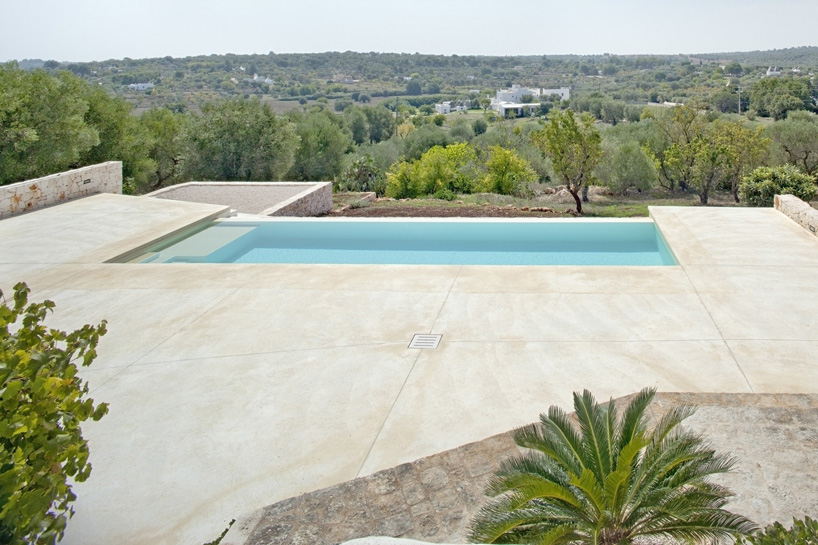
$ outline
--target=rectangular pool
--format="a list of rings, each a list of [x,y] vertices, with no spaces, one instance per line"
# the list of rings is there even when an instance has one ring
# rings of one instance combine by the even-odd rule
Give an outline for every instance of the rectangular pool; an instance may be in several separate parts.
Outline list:
[[[597,221],[583,219],[527,221],[353,220],[280,220],[256,221],[224,220],[215,221],[154,245],[132,261],[143,263],[276,263],[526,265],[604,265],[651,266],[676,265],[675,258],[651,220]]]

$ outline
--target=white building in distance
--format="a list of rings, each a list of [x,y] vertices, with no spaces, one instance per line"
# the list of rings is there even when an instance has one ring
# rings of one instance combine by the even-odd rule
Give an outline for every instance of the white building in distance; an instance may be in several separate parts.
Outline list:
[[[146,91],[153,88],[155,86],[153,82],[147,83],[133,83],[128,85],[128,89],[136,91]]]
[[[498,112],[501,116],[505,117],[509,111],[514,111],[517,116],[522,115],[527,112],[529,114],[539,107],[539,101],[553,95],[558,95],[562,101],[570,99],[570,88],[544,89],[522,87],[519,85],[512,85],[511,89],[497,91],[496,95],[491,101],[490,108]],[[533,102],[523,103],[523,97],[532,96]]]
[[[439,104],[435,104],[435,112],[439,114],[449,114],[452,112],[462,111],[466,111],[470,105],[470,101],[446,101]]]

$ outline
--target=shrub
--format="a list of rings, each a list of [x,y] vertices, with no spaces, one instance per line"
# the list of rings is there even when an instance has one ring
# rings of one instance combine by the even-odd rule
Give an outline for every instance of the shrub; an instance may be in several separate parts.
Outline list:
[[[405,161],[401,161],[393,166],[391,170],[387,173],[387,184],[386,195],[395,199],[415,198],[423,194],[423,189],[419,177],[415,175],[416,167],[416,163],[410,163]]]
[[[739,186],[739,192],[741,200],[753,206],[772,206],[775,194],[791,194],[805,201],[810,201],[815,197],[816,191],[815,179],[790,165],[785,165],[778,167],[759,167],[747,176],[743,178]]]
[[[457,195],[449,189],[439,189],[433,196],[436,199],[448,201],[452,201],[456,199]]]
[[[487,173],[480,190],[506,195],[513,195],[521,197],[527,197],[532,195],[531,186],[539,178],[527,160],[519,156],[512,150],[497,146],[490,146],[489,151],[489,157],[485,165]]]
[[[95,358],[99,338],[107,332],[105,321],[96,326],[87,325],[70,333],[44,327],[43,320],[55,305],[50,301],[28,304],[29,288],[22,282],[14,286],[13,303],[10,307],[0,289],[0,450],[0,543],[50,545],[62,538],[67,521],[73,514],[71,504],[76,498],[69,481],[82,482],[90,476],[89,449],[80,429],[80,423],[90,418],[96,421],[107,413],[107,403],[94,406],[93,399],[87,398],[88,386],[77,374],[77,362],[84,366],[90,365]]]
[[[769,525],[763,530],[758,531],[746,537],[741,537],[737,540],[736,545],[814,545],[818,544],[818,521],[805,517],[804,521],[793,519],[793,524],[791,529],[787,529],[779,522]]]
[[[386,189],[386,180],[384,172],[377,167],[373,159],[368,154],[357,159],[339,176],[336,187],[341,191],[358,192],[375,192],[377,197],[384,196]]]
[[[352,105],[352,101],[350,100],[343,99],[341,100],[336,100],[334,104],[334,108],[336,112],[342,112],[348,107]]]
[[[404,161],[394,166],[387,174],[388,182],[386,192],[388,196],[396,198],[413,198],[423,195],[432,195],[441,189],[447,189],[455,193],[472,193],[478,180],[479,172],[476,149],[465,143],[457,143],[445,147],[434,146],[423,154],[419,160],[410,162]]]
[[[577,424],[557,406],[540,416],[540,424],[518,429],[514,434],[515,443],[528,451],[503,463],[488,485],[486,493],[496,497],[480,510],[471,525],[470,540],[476,543],[545,543],[559,545],[626,545],[643,536],[662,536],[680,540],[717,539],[756,530],[755,525],[747,519],[723,509],[730,491],[710,481],[709,476],[731,470],[734,461],[711,450],[699,435],[678,426],[693,413],[693,407],[674,407],[658,420],[652,430],[648,428],[646,411],[655,394],[654,389],[646,389],[635,395],[620,416],[612,400],[606,408],[598,404],[590,392],[573,393]]]

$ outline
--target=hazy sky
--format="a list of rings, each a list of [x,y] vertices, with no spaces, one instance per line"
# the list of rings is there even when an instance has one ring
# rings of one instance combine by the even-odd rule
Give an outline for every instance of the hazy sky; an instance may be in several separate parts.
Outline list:
[[[676,2],[637,0],[519,0],[513,1],[463,0],[361,0],[344,2],[336,0],[204,0],[186,2],[171,0],[0,0],[0,61],[33,58],[77,61],[234,53],[361,51],[484,55],[638,53],[695,53],[775,49],[818,44],[818,0],[691,0]]]

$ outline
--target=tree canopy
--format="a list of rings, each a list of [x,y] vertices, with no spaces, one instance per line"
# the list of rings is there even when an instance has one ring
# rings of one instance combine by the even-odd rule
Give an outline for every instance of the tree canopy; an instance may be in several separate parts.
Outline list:
[[[812,100],[812,92],[809,78],[791,77],[784,78],[765,78],[755,82],[750,90],[750,106],[762,116],[770,116],[777,120],[785,118],[788,112],[794,110],[812,110],[814,106]]]
[[[186,168],[190,179],[225,181],[251,181],[280,180],[292,166],[299,141],[294,125],[284,118],[275,115],[271,109],[257,100],[247,100],[237,98],[206,104],[201,114],[192,116],[188,127],[187,140],[190,150],[187,156]]]
[[[81,156],[100,144],[99,130],[88,123],[85,117],[89,110],[88,85],[66,71],[53,76],[41,70],[30,72],[19,69],[13,62],[0,67],[0,184],[4,184],[42,176],[70,168],[79,162]]]
[[[531,141],[551,160],[555,174],[564,183],[575,200],[577,213],[582,214],[582,202],[578,193],[593,182],[595,169],[602,155],[601,136],[593,124],[593,118],[587,114],[580,115],[579,122],[573,111],[567,110],[563,112],[554,112],[544,128],[531,134]]]

